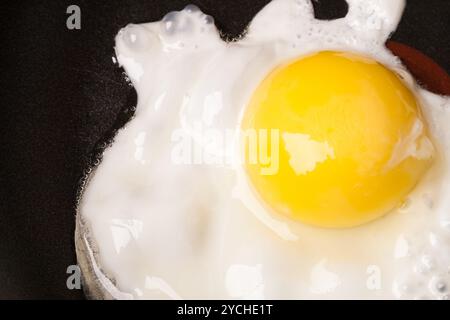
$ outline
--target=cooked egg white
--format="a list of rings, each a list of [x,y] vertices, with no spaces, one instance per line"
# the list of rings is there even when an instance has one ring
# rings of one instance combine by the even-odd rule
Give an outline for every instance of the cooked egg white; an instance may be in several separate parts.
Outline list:
[[[418,86],[396,57],[383,44],[397,26],[405,5],[404,1],[380,0],[374,1],[348,0],[349,12],[345,18],[329,21],[316,20],[309,0],[273,0],[255,17],[242,37],[232,42],[223,41],[211,18],[194,6],[169,14],[158,22],[127,26],[116,36],[116,53],[119,64],[124,67],[138,94],[138,104],[134,118],[119,132],[84,186],[78,209],[77,251],[90,291],[97,297],[125,299],[178,299],[227,298],[241,299],[356,298],[360,299],[421,298],[450,298],[450,129],[450,99],[433,94]]]

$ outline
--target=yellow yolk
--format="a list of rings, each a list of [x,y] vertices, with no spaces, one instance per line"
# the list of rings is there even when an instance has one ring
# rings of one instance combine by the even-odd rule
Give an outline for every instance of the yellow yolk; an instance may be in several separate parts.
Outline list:
[[[332,52],[321,52],[277,68],[256,89],[245,112],[242,123],[245,152],[245,168],[252,185],[262,200],[272,211],[315,226],[335,228],[353,227],[373,220],[387,213],[400,204],[419,181],[431,163],[434,148],[427,134],[426,125],[421,115],[418,103],[414,95],[396,74],[372,59],[348,53]]]

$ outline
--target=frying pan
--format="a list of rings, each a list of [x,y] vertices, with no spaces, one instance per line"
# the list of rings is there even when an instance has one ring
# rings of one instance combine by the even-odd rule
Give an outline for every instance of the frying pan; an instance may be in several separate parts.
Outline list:
[[[96,159],[115,132],[131,118],[137,95],[124,79],[123,71],[112,63],[114,35],[129,22],[140,23],[161,19],[168,11],[179,10],[189,3],[197,5],[205,12],[215,17],[217,26],[230,38],[239,35],[251,19],[269,0],[139,0],[125,1],[51,0],[43,2],[20,1],[2,1],[0,10],[3,22],[1,55],[3,67],[0,79],[2,115],[0,145],[0,298],[80,299],[84,297],[82,290],[69,290],[66,285],[68,266],[76,264],[74,243],[75,209],[80,179]],[[450,70],[450,2],[446,0],[409,0],[403,19],[388,47],[401,58],[421,84],[436,92],[450,94],[450,82],[448,74]],[[324,19],[338,18],[345,15],[347,7],[344,0],[313,1],[317,18]],[[81,30],[67,30],[66,25],[66,9],[71,3],[81,7]]]

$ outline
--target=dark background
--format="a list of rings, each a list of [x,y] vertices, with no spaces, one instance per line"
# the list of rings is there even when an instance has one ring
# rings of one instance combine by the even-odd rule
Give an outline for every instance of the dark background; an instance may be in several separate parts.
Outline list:
[[[138,23],[159,20],[169,11],[178,10],[192,2],[216,19],[216,23],[228,38],[239,35],[255,14],[270,0],[180,0],[90,1],[86,0],[22,1],[1,1],[1,9],[0,87],[0,298],[78,299],[84,297],[80,290],[69,291],[66,287],[66,267],[76,263],[73,238],[75,223],[75,207],[80,179],[102,148],[102,144],[113,136],[114,130],[122,126],[130,118],[136,98],[133,88],[127,85],[121,70],[112,63],[114,37],[120,28],[131,22]],[[431,57],[449,72],[450,68],[450,0],[409,0],[403,20],[393,39],[415,47]],[[347,8],[344,0],[315,1],[316,16],[323,19],[344,16]],[[66,9],[71,3],[81,7],[81,30],[66,30]]]

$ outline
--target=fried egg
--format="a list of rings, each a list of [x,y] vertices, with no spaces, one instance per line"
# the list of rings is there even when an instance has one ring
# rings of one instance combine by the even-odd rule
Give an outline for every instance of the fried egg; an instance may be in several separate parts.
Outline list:
[[[273,0],[254,17],[244,34],[233,41],[223,41],[212,18],[191,5],[180,11],[167,14],[160,22],[127,25],[116,37],[116,59],[125,70],[138,94],[138,103],[134,117],[116,136],[84,184],[78,207],[76,239],[78,261],[83,271],[87,291],[95,298],[136,299],[400,299],[450,299],[450,129],[450,99],[429,92],[419,86],[398,59],[384,45],[399,22],[405,5],[402,0],[348,0],[349,10],[346,17],[330,21],[316,20],[310,0]]]

